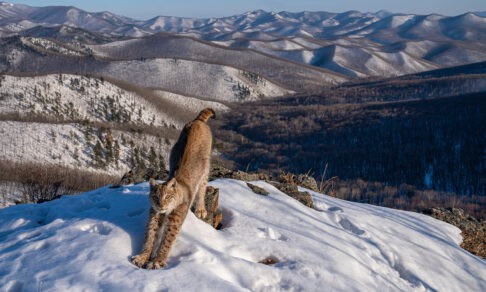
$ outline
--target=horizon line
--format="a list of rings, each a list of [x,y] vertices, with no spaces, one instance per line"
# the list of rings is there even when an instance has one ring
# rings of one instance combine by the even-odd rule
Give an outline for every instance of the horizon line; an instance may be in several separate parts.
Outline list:
[[[343,14],[348,13],[355,12],[363,14],[373,14],[384,13],[391,14],[385,17],[396,15],[415,15],[420,16],[437,15],[447,17],[452,17],[459,16],[467,14],[474,14],[479,17],[485,17],[477,13],[486,13],[486,11],[468,11],[463,13],[452,15],[447,15],[436,12],[426,13],[428,14],[416,13],[395,12],[385,9],[380,9],[374,12],[370,11],[363,12],[363,11],[352,9],[340,12],[336,12],[321,10],[306,10],[292,11],[284,10],[278,11],[261,9],[247,10],[240,13],[226,15],[224,16],[203,17],[201,16],[192,17],[188,16],[166,15],[161,14],[157,15],[144,19],[136,18],[122,14],[112,12],[108,10],[92,11],[85,9],[72,5],[59,5],[37,6],[33,6],[25,4],[19,4],[13,3],[6,1],[0,1],[0,4],[20,5],[25,6],[37,8],[56,7],[70,7],[89,13],[108,13],[138,21],[150,20],[155,18],[162,17],[170,17],[190,19],[218,19],[231,17],[255,12],[262,11],[266,13],[273,13],[277,14],[284,13],[303,13],[307,12],[312,13],[316,13]]]

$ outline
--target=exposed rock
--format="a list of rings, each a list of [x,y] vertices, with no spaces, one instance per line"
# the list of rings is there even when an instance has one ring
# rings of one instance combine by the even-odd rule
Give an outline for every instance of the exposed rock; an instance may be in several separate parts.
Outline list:
[[[300,202],[306,206],[310,208],[314,208],[313,201],[311,195],[307,192],[297,192],[293,193],[289,193],[287,194]]]
[[[273,183],[274,186],[281,191],[291,197],[297,200],[306,206],[312,208],[314,208],[312,197],[308,192],[302,192],[298,191],[298,187],[296,184],[282,183]]]
[[[220,230],[222,228],[222,224],[223,216],[222,212],[218,211],[217,211],[214,216],[213,219],[213,225],[212,225],[215,229]]]
[[[318,192],[318,188],[316,180],[313,177],[306,174],[301,174],[297,176],[296,180],[296,184],[298,184],[298,185],[316,192]]]
[[[318,192],[318,188],[317,183],[313,177],[308,175],[309,174],[301,174],[297,175],[290,173],[281,173],[279,176],[279,180],[280,182],[285,184],[296,185]]]
[[[151,168],[147,168],[135,167],[123,175],[118,185],[136,184],[147,181],[152,178],[159,180],[165,180],[168,178],[168,174],[167,170],[157,171]]]
[[[203,221],[214,227],[216,229],[220,229],[222,218],[223,220],[222,212],[218,210],[219,202],[219,189],[209,186],[206,189],[205,204],[207,215]],[[194,212],[194,205],[192,209]]]
[[[241,171],[238,170],[238,171],[233,172],[232,177],[234,179],[246,181],[263,180],[267,180],[269,179],[268,175],[261,173],[248,173]]]
[[[269,192],[262,188],[257,186],[250,183],[247,183],[247,185],[254,193],[265,196],[269,195]]]
[[[275,257],[270,256],[263,259],[264,260],[259,261],[259,263],[267,265],[271,265],[275,264],[279,262]]]
[[[486,258],[486,221],[480,221],[464,212],[464,210],[457,208],[432,208],[424,211],[424,213],[440,220],[444,221],[457,227],[462,230],[463,241],[461,247],[476,255]]]
[[[269,180],[269,176],[267,174],[261,173],[248,173],[238,170],[234,171],[223,167],[221,166],[215,166],[211,169],[210,174],[210,180],[213,180],[219,178],[230,178],[244,181],[265,180],[265,181]]]
[[[291,173],[281,173],[278,178],[280,183],[290,185],[296,185],[296,182],[295,175]]]
[[[209,178],[210,180],[214,180],[218,178],[228,178],[232,176],[233,171],[224,167],[220,166],[212,166],[211,170],[210,168]]]
[[[264,173],[247,173],[239,170],[235,171],[227,169],[221,166],[216,166],[211,169],[210,176],[211,179],[222,178],[231,178],[246,181],[263,180],[269,182],[281,191],[305,205],[313,209],[314,207],[311,195],[307,192],[299,192],[297,186],[300,185],[303,187],[308,188],[313,190],[317,190],[317,184],[313,178],[306,175],[302,175],[296,176],[290,173],[282,173],[279,178],[279,182],[271,181],[270,176]],[[248,185],[256,194],[260,191],[255,189],[259,187],[249,184]]]

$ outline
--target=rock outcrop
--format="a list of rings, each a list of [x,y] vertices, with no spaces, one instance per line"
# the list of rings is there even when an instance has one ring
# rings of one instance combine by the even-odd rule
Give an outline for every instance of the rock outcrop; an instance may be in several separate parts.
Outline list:
[[[262,188],[250,183],[247,183],[247,185],[254,193],[265,196],[269,195],[269,192]]]
[[[212,226],[216,229],[220,229],[222,227],[221,224],[223,217],[222,212],[218,210],[219,202],[219,189],[208,186],[206,189],[205,206],[207,211],[207,215],[205,219],[202,220]]]
[[[147,181],[151,178],[158,180],[166,180],[168,177],[168,171],[164,170],[160,171],[157,171],[151,168],[135,167],[123,175],[118,185],[122,185],[135,184]]]
[[[444,221],[457,227],[462,231],[463,240],[461,247],[476,255],[486,258],[486,221],[480,221],[470,215],[465,213],[464,210],[457,208],[432,208],[425,211],[424,213],[440,220]]]

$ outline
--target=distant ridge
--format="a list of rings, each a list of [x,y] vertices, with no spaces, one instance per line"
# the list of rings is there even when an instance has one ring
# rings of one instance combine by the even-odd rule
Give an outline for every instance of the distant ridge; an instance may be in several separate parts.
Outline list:
[[[358,36],[374,32],[372,31],[362,33],[373,24],[395,16],[402,17],[406,14],[416,22],[427,20],[434,26],[436,21],[446,22],[450,19],[474,14],[484,19],[486,12],[467,13],[459,16],[449,17],[435,14],[423,15],[394,13],[384,10],[365,13],[353,10],[340,13],[318,11],[290,12],[269,12],[261,9],[226,17],[216,18],[191,18],[168,16],[156,16],[147,20],[137,20],[107,12],[88,12],[72,6],[58,6],[36,7],[5,2],[0,2],[0,30],[15,32],[41,25],[49,26],[58,25],[67,25],[107,34],[138,37],[163,31],[173,33],[190,34],[211,40],[222,39],[237,31],[247,34],[257,31],[273,36],[288,37],[300,36],[304,35],[321,38],[351,35]],[[485,20],[478,19],[472,23],[477,26],[474,30],[479,32],[484,31]],[[390,29],[395,27],[386,27],[379,25],[380,29]],[[451,38],[446,36],[438,36],[442,38]]]
[[[161,33],[202,40],[218,46],[232,49],[257,51],[266,55],[325,69],[338,76],[352,79],[373,76],[389,77],[486,61],[486,23],[485,12],[466,13],[452,17],[435,14],[423,15],[394,13],[383,10],[375,12],[361,12],[353,10],[340,13],[318,11],[288,12],[269,12],[261,9],[221,18],[190,18],[167,16],[157,16],[147,20],[137,20],[107,12],[88,12],[72,6],[58,6],[38,7],[0,2],[0,37],[10,37],[16,35],[39,38],[48,38],[64,42],[86,45],[99,45],[132,38],[146,38]],[[199,60],[206,57],[192,50],[191,60]],[[214,62],[224,57],[209,58]],[[128,42],[116,44],[124,46]]]

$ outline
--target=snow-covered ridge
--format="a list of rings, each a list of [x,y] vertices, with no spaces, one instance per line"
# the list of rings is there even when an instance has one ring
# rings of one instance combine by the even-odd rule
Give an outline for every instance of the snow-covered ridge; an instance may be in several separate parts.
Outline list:
[[[28,122],[0,121],[0,160],[28,163],[42,163],[42,165],[55,165],[108,174],[120,177],[132,167],[131,161],[135,147],[145,154],[151,146],[167,162],[170,149],[168,141],[152,135],[142,135],[130,132],[117,130],[110,130],[110,135],[117,144],[118,154],[108,163],[102,167],[96,164],[93,149],[97,141],[103,141],[103,139],[97,138],[98,130],[79,124],[57,124]],[[20,198],[18,194],[9,194],[7,190],[0,189],[0,193]],[[106,132],[102,135],[106,137]],[[0,202],[4,204],[9,202]]]
[[[64,120],[78,121],[82,120],[98,122],[111,122],[141,124],[156,126],[174,127],[180,129],[185,122],[169,108],[158,107],[139,93],[125,90],[116,85],[101,78],[67,74],[52,74],[43,76],[27,77],[22,77],[7,75],[0,76],[0,114],[17,113],[23,115],[36,114]],[[188,114],[195,115],[202,109],[206,107],[211,107],[219,112],[228,111],[227,107],[217,102],[206,101],[169,92],[159,90],[152,93],[166,100],[167,107],[171,104],[181,106],[181,100],[190,100],[184,107]]]
[[[87,44],[105,44],[127,36],[137,38],[150,37],[162,32],[195,38],[233,48],[254,50],[293,61],[328,69],[351,78],[373,76],[392,76],[412,73],[444,67],[460,65],[486,60],[484,41],[486,40],[486,18],[480,13],[468,13],[451,17],[434,14],[426,15],[405,14],[380,11],[375,13],[351,11],[341,13],[319,12],[270,12],[259,10],[226,17],[202,19],[167,16],[158,16],[148,20],[136,20],[106,12],[94,13],[81,10],[74,7],[33,7],[22,5],[5,5],[0,6],[0,35],[9,36],[19,34],[29,36],[71,40],[71,44],[65,47],[36,40],[34,44],[42,45],[50,51],[73,55],[91,55],[93,47],[87,48]],[[332,46],[339,46],[347,41],[350,50],[365,50],[370,60],[350,60],[351,66],[339,60],[346,57],[341,54],[322,54]],[[81,31],[67,33],[57,32],[55,27],[75,27]],[[130,41],[112,43],[105,46],[119,46],[130,51]],[[331,83],[344,81],[338,76],[330,76]],[[191,52],[191,59],[200,58],[196,50]],[[153,46],[149,43],[141,44],[157,51],[157,46]],[[433,41],[433,46],[421,45]],[[98,50],[96,55],[103,56],[103,52]],[[418,47],[412,51],[411,46]],[[73,44],[81,44],[78,48]]]
[[[0,113],[40,114],[64,119],[115,122],[125,122],[148,124],[159,126],[171,126],[181,127],[180,122],[169,114],[158,111],[153,105],[137,94],[129,92],[101,79],[67,74],[55,74],[43,76],[31,77],[19,77],[7,75],[0,76]]]
[[[35,77],[20,77],[0,74],[0,160],[27,163],[40,163],[46,165],[57,165],[120,176],[134,166],[133,160],[140,155],[146,158],[152,148],[167,163],[171,144],[176,138],[177,131],[203,108],[211,107],[219,114],[229,109],[220,103],[207,101],[159,90],[155,91],[144,90],[143,95],[134,91],[128,91],[101,78],[64,74],[55,74]],[[103,146],[101,150],[104,154],[98,157],[95,152],[98,143]],[[9,192],[0,188],[0,196]],[[140,129],[140,132],[134,131],[133,127]],[[108,151],[111,156],[105,156]],[[106,142],[111,139],[111,144]]]
[[[424,215],[344,201],[311,192],[316,209],[308,208],[264,182],[253,182],[271,193],[268,197],[255,194],[241,181],[225,179],[211,182],[212,186],[220,189],[220,206],[224,216],[222,230],[215,230],[189,213],[170,256],[167,268],[157,271],[138,269],[129,262],[130,256],[136,254],[141,246],[149,209],[147,183],[113,189],[107,187],[76,196],[69,196],[39,205],[19,205],[0,210],[1,221],[0,226],[0,286],[8,290],[75,291],[79,290],[156,291],[160,290],[183,291],[193,290],[204,291],[283,291],[318,291],[324,287],[328,290],[349,291],[484,291],[486,287],[486,262],[459,248],[461,238],[457,228]],[[269,257],[278,262],[272,265],[265,265],[258,262]]]
[[[484,18],[481,13],[469,13],[453,17],[448,17],[436,15],[411,15],[395,14],[384,11],[379,11],[375,13],[364,13],[357,11],[350,11],[341,13],[321,12],[269,12],[262,10],[258,10],[228,17],[200,19],[169,16],[157,16],[147,20],[136,20],[106,12],[89,12],[73,7],[62,6],[34,7],[23,5],[4,3],[0,8],[0,27],[9,24],[18,23],[22,20],[29,20],[24,24],[23,29],[27,29],[35,26],[71,25],[92,31],[115,35],[125,35],[138,37],[159,32],[167,32],[181,34],[196,35],[212,40],[231,39],[231,33],[239,32],[250,35],[255,32],[281,37],[292,37],[303,35],[320,38],[341,36],[347,34],[354,34],[370,26],[383,30],[391,30],[402,27],[405,23],[428,23],[427,26],[443,27],[443,37],[454,39],[454,36],[447,35],[447,31],[455,27],[446,27],[450,21],[458,23],[467,23],[468,30],[480,32],[484,38]]]
[[[238,102],[258,100],[267,97],[272,97],[281,96],[292,92],[277,85],[256,74],[227,66],[187,60],[159,58],[141,61],[140,60],[120,61],[112,62],[97,73],[107,77],[111,77],[133,83],[143,87],[160,88],[174,92],[178,92],[188,96],[193,96],[208,100]]]

